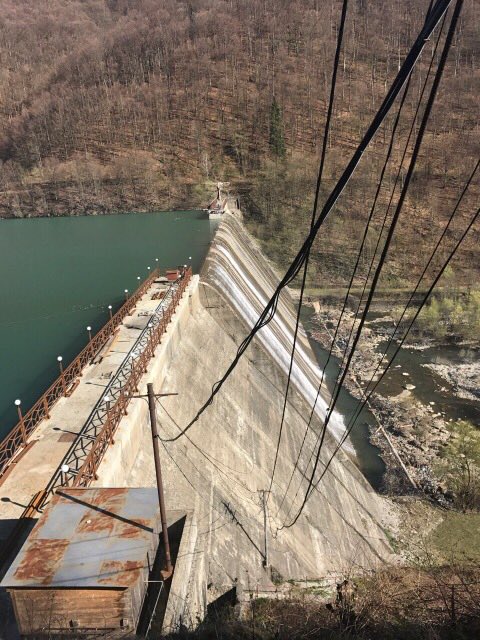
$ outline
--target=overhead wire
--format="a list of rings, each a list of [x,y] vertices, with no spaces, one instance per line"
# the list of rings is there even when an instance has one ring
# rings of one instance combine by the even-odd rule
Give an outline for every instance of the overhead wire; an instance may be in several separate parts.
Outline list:
[[[379,193],[382,185],[385,172],[392,152],[394,139],[402,110],[409,87],[411,76],[410,76],[407,83],[392,131],[389,147],[383,166],[373,203],[366,224],[360,246],[358,250],[355,264],[348,284],[346,293],[344,297],[341,311],[334,330],[326,360],[322,367],[322,371],[314,402],[312,406],[298,454],[293,468],[283,497],[277,510],[277,516],[281,509],[288,493],[300,460],[308,433],[312,423],[316,408],[321,392],[329,364],[332,358],[338,335],[347,306],[357,271],[374,214]],[[315,449],[320,438],[320,447],[322,446],[326,431],[323,424],[314,447]],[[372,267],[375,256],[374,252],[370,266]],[[384,225],[386,220],[386,215],[384,218]]]
[[[428,260],[399,318],[396,322],[394,330],[391,334],[382,356],[373,373],[372,376],[374,378],[386,356],[401,326],[403,320],[430,266],[434,259],[436,254],[446,235],[449,230],[457,211],[466,192],[470,186],[477,171],[480,165],[480,158],[476,164],[465,185],[461,194],[457,200],[456,204],[450,215],[441,235],[434,247]],[[371,379],[369,384],[373,381]]]
[[[418,101],[402,156],[398,168],[395,180],[385,212],[372,257],[359,300],[350,329],[341,360],[340,369],[342,369],[348,349],[360,308],[361,308],[375,260],[394,198],[410,143],[413,134],[425,91],[429,80],[445,23],[447,14],[445,14],[441,25],[439,31],[434,49]],[[376,199],[380,190],[381,181],[377,190]],[[338,375],[335,385],[338,384]],[[409,82],[412,79],[410,75]]]
[[[367,300],[365,304],[349,355],[336,392],[329,407],[329,412],[326,417],[327,425],[339,396],[339,392],[344,382],[361,335],[366,318],[387,256],[412,177],[432,109],[448,56],[460,13],[463,6],[463,0],[456,0],[455,6],[441,55],[416,139],[404,183],[389,228],[384,247],[375,271]],[[320,458],[318,451],[302,503],[291,523],[282,525],[282,528],[288,528],[297,522],[309,497]],[[320,476],[323,477],[333,458],[331,458]]]
[[[428,19],[414,42],[389,90],[360,143],[351,158],[336,185],[327,199],[314,225],[287,271],[264,308],[254,326],[238,348],[236,355],[224,374],[213,386],[210,395],[187,425],[173,438],[165,439],[165,441],[179,440],[199,419],[204,412],[212,403],[216,395],[232,372],[243,354],[260,329],[271,321],[275,314],[281,292],[298,274],[305,261],[306,253],[313,243],[321,226],[329,214],[351,178],[369,144],[378,130],[408,78],[429,37],[450,4],[452,0],[438,0],[431,11]]]
[[[259,551],[260,551],[253,541],[253,539],[243,524],[239,519],[237,515],[237,511],[232,510],[230,504],[223,500],[221,501],[225,512],[221,510],[215,505],[214,501],[206,498],[205,496],[192,481],[181,467],[169,450],[166,442],[157,436],[161,443],[165,452],[186,482],[191,486],[193,490],[207,506],[209,508],[213,508],[223,520],[232,519],[238,524],[248,539],[255,547]],[[182,451],[184,458],[193,468],[198,475],[203,481],[205,487],[209,481],[201,472],[192,460],[188,456],[185,451]],[[157,397],[156,399],[172,421],[176,424],[173,418],[161,403]],[[191,443],[197,448],[202,455],[206,456],[203,451],[188,438]],[[256,507],[259,503],[249,498],[248,498]],[[217,467],[216,468],[221,473],[225,473]]]
[[[315,222],[319,198],[323,175],[333,109],[339,64],[348,7],[348,0],[343,0],[342,10],[341,14],[334,59],[329,99],[322,146],[320,162],[310,224],[310,231],[312,230]],[[306,252],[305,260],[299,298],[288,373],[280,424],[273,467],[267,495],[268,502],[273,485],[280,447],[288,401],[288,397],[300,323],[300,319],[311,251],[311,245]]]
[[[200,454],[207,461],[223,476],[251,494],[256,494],[256,491],[251,490],[246,484],[239,479],[234,477],[221,468],[218,464],[221,464],[229,470],[233,472],[234,470],[207,453],[187,435],[186,436],[188,441]],[[161,408],[174,425],[180,430],[180,427],[174,418],[158,397],[156,401]]]
[[[347,436],[342,436],[341,443],[336,450],[340,449],[353,429],[363,410],[388,371],[399,352],[411,330],[421,310],[425,304],[438,279],[438,277],[425,296],[420,308],[416,314],[412,317],[404,335],[392,355],[391,359],[378,379],[370,390],[367,389],[373,381],[378,371],[380,364],[378,364],[362,394],[364,398],[358,403],[354,412],[347,423]],[[418,280],[414,291],[417,291],[419,286],[442,242],[456,214],[480,164],[480,160],[478,160],[463,189],[450,215],[442,233],[433,250],[421,275]],[[288,519],[301,487],[301,482],[292,501],[286,517]],[[457,249],[455,249],[442,271],[442,273],[452,258]],[[389,349],[388,345],[382,356],[382,361]],[[313,454],[307,465],[307,469],[313,456]],[[411,295],[409,302],[413,299],[413,295]],[[388,343],[391,347],[392,340]],[[469,225],[469,229],[473,225]],[[276,530],[281,530],[281,527]],[[397,322],[397,329],[399,325]]]
[[[387,366],[384,373],[390,368],[408,335],[415,321],[418,317],[420,313],[438,282],[470,230],[480,216],[480,208],[478,208],[466,228],[450,253],[447,259],[434,279],[421,303],[417,309],[413,317],[405,334],[396,349],[395,352]],[[334,452],[330,458],[321,475],[312,487],[316,489],[325,475],[332,461],[345,442],[352,430],[354,423],[352,423],[338,444]],[[293,525],[288,525],[283,528],[287,528]]]
[[[310,428],[323,384],[326,371],[331,360],[336,343],[339,330],[343,319],[369,231],[373,218],[386,171],[394,146],[394,140],[410,85],[412,76],[410,73],[392,129],[389,145],[363,235],[352,274],[350,278],[340,314],[336,324],[325,364],[323,366],[322,373],[315,400],[312,407],[300,448],[285,491],[277,511],[277,517],[283,505],[289,490],[299,463],[308,432]],[[356,318],[360,309],[386,223],[400,174],[410,141],[423,97],[428,81],[436,54],[446,17],[445,13],[439,32],[434,49],[412,123],[389,202],[384,215],[382,223],[363,288],[346,343],[341,362],[332,393],[333,397],[337,386],[355,324]],[[322,448],[326,432],[325,421],[315,442],[307,467],[310,463],[317,447]],[[432,8],[433,0],[430,0],[426,15],[428,17]],[[291,505],[292,507],[301,488],[301,481]]]
[[[391,365],[391,361],[395,358],[404,342],[411,329],[418,314],[415,314],[413,319],[410,319],[406,332],[400,342],[400,346],[397,346],[388,365],[370,390],[369,387],[374,380],[382,363],[387,356],[396,334],[401,325],[401,323],[423,280],[448,231],[467,191],[473,181],[473,179],[480,165],[480,158],[476,164],[465,185],[450,215],[441,235],[436,244],[422,272],[408,301],[403,310],[399,320],[397,321],[395,329],[392,333],[379,361],[375,369],[372,374],[368,383],[363,391],[363,400],[357,407],[354,413],[350,418],[348,426],[353,422],[354,424],[364,408],[383,379],[388,369]]]
[[[227,513],[222,511],[212,502],[211,503],[191,480],[168,449],[166,443],[159,438],[166,454],[184,479],[190,486],[193,490],[208,507],[212,507],[226,523],[223,524],[227,524]],[[207,479],[198,470],[198,469],[184,453],[184,455],[187,461],[192,465],[203,480],[207,482]],[[222,527],[217,527],[218,529]]]
[[[452,211],[448,221],[427,262],[412,292],[406,305],[403,310],[394,330],[390,337],[386,346],[373,372],[367,385],[362,394],[365,400],[358,403],[356,410],[349,420],[349,424],[353,420],[355,423],[372,394],[369,394],[367,399],[368,388],[375,378],[381,365],[386,357],[394,339],[400,327],[404,317],[414,298],[426,273],[436,254],[438,249],[444,238],[451,224],[465,192],[468,188],[478,168],[480,160],[478,161],[464,188],[462,193],[457,201],[456,205]],[[345,355],[348,348],[357,316],[362,303],[365,290],[365,286],[369,278],[370,272],[369,270],[363,289],[354,317],[344,351],[340,368],[343,366]],[[414,117],[405,149],[396,178],[387,210],[388,213],[404,161],[406,150],[413,131],[419,109],[417,106],[417,111]],[[439,42],[439,38],[445,22],[446,14],[445,16],[437,40],[428,72],[423,87],[420,98],[421,101],[424,92]],[[375,390],[383,377],[383,373],[381,379],[376,382]],[[378,247],[378,240],[374,253],[375,257]],[[382,232],[381,230],[379,237],[380,240]]]

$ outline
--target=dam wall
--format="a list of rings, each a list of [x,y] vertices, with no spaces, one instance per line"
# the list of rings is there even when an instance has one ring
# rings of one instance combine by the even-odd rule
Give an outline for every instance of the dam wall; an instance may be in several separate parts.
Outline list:
[[[157,411],[161,458],[167,509],[191,514],[187,551],[182,555],[170,594],[170,602],[176,602],[165,632],[181,624],[193,627],[204,615],[208,605],[233,588],[253,589],[271,584],[272,574],[283,579],[316,579],[354,570],[370,569],[393,558],[384,530],[390,505],[372,489],[348,453],[340,450],[294,526],[285,528],[300,505],[312,465],[311,456],[328,401],[323,396],[309,429],[306,424],[321,375],[303,329],[299,338],[298,361],[293,373],[275,479],[268,501],[265,531],[263,492],[269,489],[280,423],[296,309],[287,293],[282,296],[274,321],[257,336],[216,398],[182,438],[172,441],[189,422],[209,396],[213,385],[224,373],[279,279],[239,220],[229,215],[221,221],[200,277],[193,279],[139,387],[139,395],[145,394],[147,382],[153,382],[156,393],[178,393],[158,400]],[[134,398],[98,473],[98,486],[154,486],[155,474],[146,400]],[[329,458],[344,427],[340,416],[336,415],[323,447],[319,472]],[[266,539],[271,567],[264,568]],[[295,465],[304,438],[305,442],[297,469]]]
[[[257,244],[236,217],[230,216],[218,230],[205,264],[203,282],[210,285],[226,299],[237,315],[248,329],[252,327],[273,293],[280,279],[260,250]],[[293,302],[287,290],[283,289],[274,319],[257,334],[259,342],[281,370],[288,372],[293,341],[296,318]],[[316,362],[303,327],[301,325],[297,339],[295,358],[291,375],[292,383],[301,393],[310,406],[314,404],[322,372]],[[329,422],[329,430],[338,440],[344,434],[345,426],[342,416],[335,410]],[[315,408],[316,413],[323,421],[329,403],[324,391],[317,400]]]

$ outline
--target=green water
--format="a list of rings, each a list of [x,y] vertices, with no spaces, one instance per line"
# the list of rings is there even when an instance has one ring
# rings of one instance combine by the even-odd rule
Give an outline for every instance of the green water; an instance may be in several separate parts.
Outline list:
[[[124,300],[124,289],[132,291],[138,287],[137,275],[144,279],[149,274],[147,266],[165,268],[191,262],[194,272],[198,272],[204,260],[216,223],[207,219],[201,212],[163,212],[152,214],[126,214],[109,216],[14,220],[0,220],[0,438],[5,436],[16,421],[15,398],[21,398],[23,410],[27,410],[58,374],[57,356],[62,355],[66,366],[88,341],[86,326],[91,325],[95,333],[108,319],[108,304],[116,310]]]
[[[355,451],[358,466],[373,488],[378,491],[383,487],[383,478],[386,468],[379,449],[370,442],[370,427],[376,428],[378,424],[376,418],[368,408],[364,407],[360,413],[350,434],[350,439]],[[302,311],[302,321],[309,337],[310,344],[321,369],[325,369],[325,387],[332,395],[339,372],[340,362],[338,358],[328,353],[309,333],[312,327],[313,308],[304,307]],[[346,388],[342,388],[339,394],[336,409],[343,418],[347,426],[358,407],[358,401]]]

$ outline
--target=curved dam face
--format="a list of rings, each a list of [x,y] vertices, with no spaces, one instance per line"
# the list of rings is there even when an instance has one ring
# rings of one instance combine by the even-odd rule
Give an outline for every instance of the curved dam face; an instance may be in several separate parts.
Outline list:
[[[246,332],[252,328],[276,288],[279,279],[257,247],[251,237],[239,222],[231,217],[221,225],[216,234],[204,268],[202,282],[213,287],[229,304],[236,314],[244,323]],[[288,293],[283,292],[273,320],[257,334],[258,340],[261,345],[280,369],[287,373],[289,369],[296,319],[296,313]],[[312,408],[315,401],[322,373],[316,363],[304,330],[300,326],[291,377],[292,383]],[[344,433],[345,425],[342,417],[335,410],[329,422],[329,431],[338,441]],[[324,391],[317,399],[315,409],[317,416],[324,420],[328,405]]]
[[[327,403],[323,397],[307,435],[298,468],[294,469],[321,374],[304,333],[300,337],[297,358],[273,487],[267,503],[266,530],[264,526],[263,492],[269,487],[280,423],[295,310],[287,294],[282,297],[276,318],[253,342],[218,395],[186,435],[173,442],[166,441],[187,425],[210,394],[213,385],[224,373],[277,282],[277,277],[240,222],[229,215],[219,226],[202,273],[190,286],[188,299],[179,311],[169,344],[164,344],[165,360],[161,363],[156,355],[143,380],[154,383],[156,393],[179,393],[158,399],[157,413],[162,443],[160,447],[167,509],[190,513],[193,532],[188,550],[180,555],[189,567],[184,570],[182,591],[177,594],[183,624],[192,624],[204,613],[206,605],[236,585],[250,590],[269,581],[269,573],[263,566],[266,540],[270,564],[284,579],[316,579],[356,568],[368,569],[393,557],[382,526],[390,504],[375,493],[349,456],[340,450],[294,527],[284,528],[301,504],[312,464],[311,457]],[[117,440],[100,468],[99,483],[105,486],[143,486],[156,484],[146,403],[140,400],[127,419],[133,424],[128,443],[119,455],[114,451],[123,445]],[[321,472],[344,428],[340,418],[336,416],[322,452]]]

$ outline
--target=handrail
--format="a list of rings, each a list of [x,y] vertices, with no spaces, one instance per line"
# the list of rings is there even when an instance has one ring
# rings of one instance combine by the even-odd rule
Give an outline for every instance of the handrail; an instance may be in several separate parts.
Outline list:
[[[161,320],[154,328],[142,353],[132,362],[131,373],[114,405],[106,412],[104,425],[93,444],[73,482],[73,486],[88,487],[92,480],[97,479],[96,473],[107,449],[113,442],[113,437],[122,418],[126,413],[126,409],[131,398],[137,390],[139,381],[146,371],[148,366],[148,361],[153,357],[155,349],[161,341],[162,336],[165,332],[179,302],[190,281],[192,274],[191,268],[188,268],[174,294],[172,299]]]
[[[77,356],[63,371],[10,432],[0,443],[0,477],[3,475],[18,452],[27,445],[27,439],[33,432],[42,420],[49,417],[49,411],[53,406],[66,392],[80,375],[85,367],[105,344],[125,318],[133,309],[139,300],[145,293],[159,274],[159,270],[155,269],[103,327],[92,338],[85,347]]]

